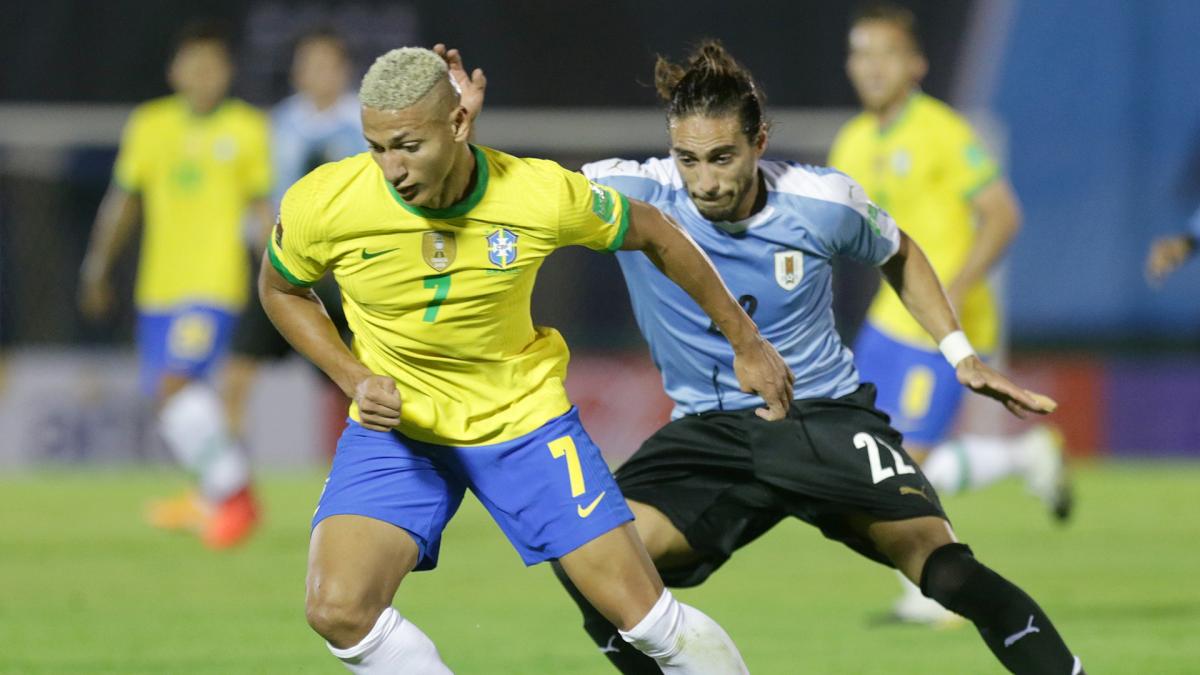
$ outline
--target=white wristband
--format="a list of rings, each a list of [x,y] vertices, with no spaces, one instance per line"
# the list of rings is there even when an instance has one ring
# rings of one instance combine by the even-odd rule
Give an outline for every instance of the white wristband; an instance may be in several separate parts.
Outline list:
[[[976,354],[968,339],[961,329],[949,334],[941,340],[938,346],[940,351],[952,367],[956,367],[963,359]]]

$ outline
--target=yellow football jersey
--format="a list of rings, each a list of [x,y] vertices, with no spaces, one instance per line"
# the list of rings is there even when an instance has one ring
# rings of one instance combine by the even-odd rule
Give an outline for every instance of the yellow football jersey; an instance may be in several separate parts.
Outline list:
[[[1001,173],[964,118],[947,105],[923,93],[914,92],[897,118],[886,128],[881,129],[875,115],[863,112],[851,120],[839,131],[830,153],[829,164],[859,181],[871,199],[889,213],[903,230],[922,247],[943,283],[950,284],[964,264],[975,240],[973,198]],[[892,288],[884,283],[869,309],[868,320],[888,337],[922,348],[935,349],[934,342],[911,316]],[[992,351],[996,345],[999,319],[993,293],[985,281],[968,291],[958,316],[973,345],[982,352]]]
[[[356,357],[374,372],[394,378],[403,402],[400,432],[416,440],[443,445],[466,446],[500,443],[530,433],[570,408],[563,385],[568,358],[568,347],[555,329],[533,326],[530,305],[535,277],[546,255],[569,244],[614,251],[621,245],[628,223],[628,204],[620,194],[546,160],[516,158],[492,149],[472,146],[477,168],[475,187],[464,201],[443,209],[426,209],[405,204],[367,152],[318,168],[287,190],[269,250],[271,263],[291,284],[310,285],[330,269],[340,286]]]
[[[195,115],[180,96],[170,96],[141,104],[134,111],[124,131],[114,173],[115,180],[124,190],[141,195],[144,227],[134,301],[143,311],[160,311],[185,302],[196,302],[236,310],[245,302],[249,285],[247,256],[242,234],[244,212],[249,201],[268,196],[271,181],[267,116],[248,104],[231,98],[206,115]]]

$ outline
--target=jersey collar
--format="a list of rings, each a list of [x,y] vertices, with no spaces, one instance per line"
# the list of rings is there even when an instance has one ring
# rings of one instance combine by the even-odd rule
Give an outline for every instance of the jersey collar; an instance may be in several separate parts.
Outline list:
[[[393,185],[385,179],[385,183],[390,194],[400,206],[410,213],[424,218],[435,219],[446,219],[459,217],[467,213],[481,201],[486,191],[489,175],[487,156],[478,146],[470,145],[476,164],[476,180],[473,188],[466,198],[445,208],[429,208],[412,205],[405,202],[395,189]]]

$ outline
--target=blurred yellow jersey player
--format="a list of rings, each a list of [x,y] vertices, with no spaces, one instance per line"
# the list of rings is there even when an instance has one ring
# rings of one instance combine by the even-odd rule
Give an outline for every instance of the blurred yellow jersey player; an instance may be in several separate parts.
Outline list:
[[[620,194],[546,160],[520,159],[484,147],[472,146],[478,173],[474,187],[465,200],[445,209],[432,209],[411,205],[384,179],[368,152],[321,167],[294,185],[286,194],[268,254],[275,269],[296,286],[311,286],[329,269],[342,287],[345,314],[354,336],[353,353],[365,366],[396,381],[403,404],[400,431],[409,438],[442,445],[469,446],[504,442],[528,433],[571,408],[563,389],[568,355],[566,344],[555,329],[534,326],[529,309],[536,274],[546,256],[561,246],[583,245],[600,250],[615,250],[622,242],[629,208]]]
[[[227,350],[237,314],[246,300],[249,267],[242,236],[244,219],[250,210],[269,223],[268,195],[270,184],[267,118],[243,101],[226,97],[234,71],[228,42],[219,26],[197,23],[183,31],[167,74],[174,94],[142,104],[133,111],[122,136],[111,187],[101,206],[81,274],[81,304],[85,314],[98,319],[111,305],[110,271],[123,245],[129,240],[140,213],[144,227],[136,279],[137,336],[142,390],[160,412],[161,434],[182,465],[198,478],[200,500],[190,495],[153,506],[149,517],[154,524],[173,529],[201,529],[205,542],[220,549],[238,542],[250,532],[258,513],[249,489],[249,469],[242,450],[229,430],[221,401],[208,379]]]
[[[1009,184],[966,120],[949,106],[921,92],[918,87],[928,67],[919,42],[914,14],[891,3],[877,3],[860,10],[850,25],[847,70],[865,110],[839,130],[828,163],[855,178],[868,193],[924,251],[944,285],[970,343],[985,355],[996,350],[1001,316],[987,277],[1020,228],[1019,205]],[[874,300],[854,346],[855,362],[863,379],[878,385],[878,407],[888,413],[895,428],[905,435],[905,448],[920,462],[926,476],[942,496],[982,487],[1007,476],[1019,475],[1058,519],[1069,516],[1072,498],[1062,462],[1060,437],[1044,425],[1017,436],[966,435],[946,440],[961,404],[963,388],[936,345],[912,318],[890,286],[884,284]],[[900,620],[936,623],[954,618],[938,604],[924,597],[913,584],[906,584],[906,593],[894,608]]]
[[[830,154],[830,164],[855,178],[880,207],[891,214],[926,253],[941,280],[952,284],[967,264],[976,243],[976,197],[1002,177],[999,168],[964,118],[947,105],[919,91],[911,91],[894,119],[884,125],[874,112],[862,112],[841,128]],[[976,348],[988,354],[996,348],[999,317],[993,293],[985,277],[980,277],[955,300],[962,326]],[[868,318],[872,326],[891,338],[932,352],[936,347],[926,331],[920,327],[888,284],[883,286],[871,305]]]
[[[239,310],[247,298],[248,269],[242,233],[243,220],[248,204],[269,195],[270,168],[267,147],[267,119],[259,110],[239,100],[227,99],[205,115],[196,113],[185,99],[177,95],[144,103],[134,111],[125,130],[113,177],[122,190],[142,196],[145,228],[138,270],[135,302],[142,312],[160,312],[189,302],[231,310]]]

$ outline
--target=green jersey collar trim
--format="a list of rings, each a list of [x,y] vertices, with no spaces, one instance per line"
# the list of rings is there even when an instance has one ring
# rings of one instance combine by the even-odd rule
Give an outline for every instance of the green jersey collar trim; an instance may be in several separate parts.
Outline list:
[[[879,138],[884,138],[891,134],[894,130],[900,127],[904,121],[908,118],[917,99],[924,95],[918,89],[914,89],[907,97],[901,109],[894,119],[887,126],[879,126],[877,131]]]
[[[616,236],[606,250],[608,252],[615,252],[621,248],[629,227],[630,206],[628,201],[624,194],[617,192],[622,208],[621,216]]]
[[[316,281],[305,281],[300,279],[291,273],[278,258],[273,245],[269,243],[267,248],[269,259],[273,267],[290,283],[295,286],[302,287],[311,287]]]
[[[429,219],[447,219],[459,217],[466,214],[481,201],[486,191],[489,175],[487,158],[482,149],[474,145],[470,146],[476,165],[476,180],[473,188],[466,198],[445,208],[428,208],[411,205],[405,202],[395,189],[393,185],[385,179],[385,183],[389,193],[400,206],[412,214]]]

